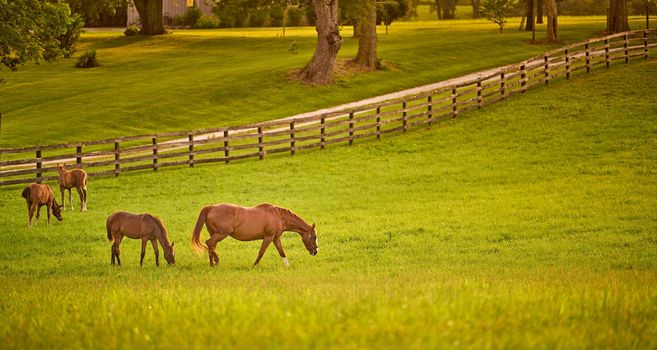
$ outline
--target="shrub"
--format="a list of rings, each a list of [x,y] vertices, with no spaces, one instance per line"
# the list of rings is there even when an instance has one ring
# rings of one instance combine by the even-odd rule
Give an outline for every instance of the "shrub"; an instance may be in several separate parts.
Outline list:
[[[130,36],[137,35],[139,32],[139,28],[133,25],[129,26],[125,29],[124,34],[126,36]]]
[[[83,31],[84,22],[82,18],[79,14],[74,14],[71,14],[70,22],[67,24],[67,28],[66,32],[58,38],[61,47],[65,58],[70,58],[75,51],[75,47],[79,39],[80,35]]]
[[[262,9],[255,9],[251,11],[249,18],[249,26],[252,27],[262,27],[267,20],[268,19],[268,15],[266,10]]]
[[[198,19],[196,23],[195,28],[202,29],[212,29],[217,28],[221,25],[219,19],[214,16],[209,16],[203,15]]]
[[[94,50],[89,50],[91,51],[86,51],[80,56],[76,65],[76,67],[81,68],[91,68],[93,67],[100,66],[96,59],[96,51]]]
[[[287,16],[287,26],[300,26],[305,12],[297,7],[291,7],[288,9]]]
[[[184,24],[195,28],[198,21],[202,16],[202,11],[198,8],[189,8],[186,14],[185,15],[185,22]]]

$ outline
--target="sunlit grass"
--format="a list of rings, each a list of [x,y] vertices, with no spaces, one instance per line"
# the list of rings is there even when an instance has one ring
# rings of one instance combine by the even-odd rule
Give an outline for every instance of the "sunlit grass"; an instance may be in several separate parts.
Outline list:
[[[64,212],[65,221],[46,227],[43,221],[28,231],[25,205],[18,186],[0,189],[0,258],[0,347],[5,348],[375,348],[655,348],[657,336],[657,269],[657,139],[657,89],[655,61],[633,63],[554,83],[433,127],[369,141],[265,159],[122,175],[117,178],[92,179],[89,185],[89,212]],[[188,242],[200,207],[221,201],[252,205],[267,201],[288,207],[318,225],[320,253],[309,257],[297,235],[288,232],[283,241],[291,266],[287,270],[271,247],[256,270],[250,267],[261,243],[227,239],[218,245],[219,268],[209,268],[207,257],[194,255]],[[105,217],[117,209],[160,215],[177,245],[178,266],[156,268],[150,247],[143,268],[139,267],[139,242],[126,239],[121,246],[122,268],[110,268],[110,243],[106,241]]]
[[[26,65],[17,72],[0,71],[0,77],[7,81],[0,88],[0,112],[2,116],[0,146],[14,146],[68,142],[164,131],[197,129],[248,123],[284,117],[460,76],[479,70],[519,61],[548,50],[553,46],[528,44],[530,33],[511,30],[501,36],[494,25],[484,20],[455,20],[426,22],[394,22],[386,36],[380,26],[378,55],[391,69],[368,74],[337,78],[335,85],[327,87],[310,87],[287,79],[289,72],[304,66],[313,54],[317,37],[314,28],[288,28],[284,39],[281,28],[201,30],[173,30],[172,34],[154,37],[124,37],[120,31],[103,32],[93,31],[83,34],[78,53],[95,48],[101,67],[82,70],[73,67],[76,58],[61,60],[54,64]],[[580,41],[600,32],[604,26],[604,17],[591,18],[562,18],[560,35],[564,42]],[[350,36],[351,27],[342,27],[344,41],[340,58],[355,57],[358,41]],[[635,28],[643,24],[639,19],[632,23]],[[289,52],[293,42],[298,50]]]

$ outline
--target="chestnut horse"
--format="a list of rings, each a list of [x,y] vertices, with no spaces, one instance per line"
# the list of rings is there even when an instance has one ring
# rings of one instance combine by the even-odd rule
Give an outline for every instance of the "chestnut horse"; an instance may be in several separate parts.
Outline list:
[[[252,208],[247,208],[230,204],[219,204],[202,208],[192,235],[192,245],[197,252],[208,250],[210,266],[216,266],[219,261],[215,248],[218,242],[229,236],[241,241],[263,240],[259,253],[255,261],[254,266],[258,265],[269,244],[273,241],[284,264],[289,266],[281,241],[281,236],[284,231],[291,231],[299,233],[306,248],[311,255],[316,255],[318,250],[317,241],[317,233],[314,224],[310,225],[297,215],[287,209],[267,204],[262,204]],[[211,236],[206,242],[207,247],[200,243],[200,233],[204,224]]]
[[[28,227],[32,227],[32,219],[35,212],[36,212],[36,219],[34,223],[35,225],[37,223],[40,215],[40,210],[43,205],[47,206],[47,212],[48,224],[50,224],[50,215],[52,209],[53,215],[60,221],[64,220],[62,219],[60,207],[56,202],[52,188],[48,185],[38,184],[31,184],[24,188],[22,195],[26,200],[28,212]]]
[[[57,164],[58,178],[58,182],[60,187],[62,202],[62,208],[65,208],[64,193],[66,188],[68,191],[69,202],[72,211],[74,209],[72,201],[71,189],[75,187],[79,195],[81,203],[81,211],[87,211],[87,173],[81,169],[74,169],[70,171],[66,171],[64,164]]]
[[[156,261],[156,266],[159,266],[159,252],[157,244],[158,240],[162,246],[164,251],[164,256],[168,264],[175,264],[175,256],[174,243],[169,241],[168,233],[160,219],[150,214],[134,214],[122,211],[111,214],[107,219],[106,224],[108,240],[113,241],[111,260],[111,264],[115,265],[115,258],[119,266],[121,266],[119,255],[119,246],[124,236],[134,239],[141,239],[142,243],[141,248],[141,253],[140,266],[142,266],[145,255],[146,245],[149,240],[152,244]]]

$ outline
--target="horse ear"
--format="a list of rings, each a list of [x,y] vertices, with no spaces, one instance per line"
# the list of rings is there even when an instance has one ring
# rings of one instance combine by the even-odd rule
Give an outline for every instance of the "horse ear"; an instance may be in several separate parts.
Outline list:
[[[171,247],[173,247],[175,242],[173,241],[172,240]]]
[[[312,224],[312,229],[316,228],[315,227],[315,223]]]

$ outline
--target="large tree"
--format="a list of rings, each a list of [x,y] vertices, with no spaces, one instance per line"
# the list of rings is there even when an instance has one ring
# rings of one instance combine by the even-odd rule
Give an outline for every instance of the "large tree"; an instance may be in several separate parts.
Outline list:
[[[132,0],[139,14],[141,26],[140,34],[149,35],[159,35],[165,33],[163,23],[163,0]]]
[[[526,0],[526,24],[525,29],[526,31],[530,31],[534,30],[535,21],[534,20],[534,0]]]
[[[455,18],[456,4],[457,0],[434,0],[438,17],[438,19],[451,19]]]
[[[553,43],[558,41],[558,36],[557,31],[558,27],[557,12],[557,7],[556,0],[545,0],[546,5],[547,19],[547,29],[546,38],[548,42]]]
[[[0,0],[0,60],[1,64],[15,71],[19,65],[29,62],[52,61],[66,54],[66,48],[62,47],[61,37],[66,34],[68,25],[72,22],[69,6],[64,3],[33,0]]]
[[[377,13],[375,0],[362,0],[359,9],[360,14],[358,22],[358,29],[359,35],[358,50],[355,62],[362,66],[372,69],[377,69],[377,44],[378,40],[376,31]]]
[[[481,1],[479,0],[471,0],[471,3],[473,11],[473,18],[476,19],[480,18],[480,5]]]
[[[543,23],[543,0],[536,0],[536,23],[541,24]]]
[[[338,53],[342,43],[342,38],[339,32],[338,21],[338,0],[312,0],[312,5],[316,16],[317,46],[314,54],[309,63],[300,71],[299,76],[302,80],[309,83],[322,85],[329,84],[332,80],[333,72]]]
[[[629,30],[628,16],[627,7],[627,0],[610,0],[609,13],[607,32],[608,34],[624,32]]]

